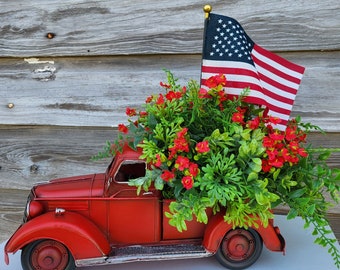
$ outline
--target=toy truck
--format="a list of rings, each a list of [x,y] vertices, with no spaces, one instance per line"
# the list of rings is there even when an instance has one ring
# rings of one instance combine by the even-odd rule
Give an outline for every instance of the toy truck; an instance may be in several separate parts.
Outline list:
[[[21,249],[21,262],[24,270],[70,270],[78,267],[125,263],[139,261],[197,258],[215,255],[219,262],[228,269],[243,269],[248,267],[256,261],[262,252],[263,243],[271,251],[284,252],[285,242],[278,227],[274,226],[272,219],[266,228],[258,221],[258,228],[237,228],[233,229],[233,225],[225,222],[222,214],[210,215],[208,224],[199,223],[195,220],[188,222],[186,231],[180,232],[174,227],[169,225],[169,221],[164,213],[169,210],[169,204],[171,200],[163,199],[161,191],[152,188],[137,195],[136,187],[128,185],[128,180],[144,176],[148,165],[145,161],[139,158],[141,154],[140,150],[133,150],[126,145],[121,152],[117,153],[113,158],[105,173],[56,179],[45,183],[35,185],[29,194],[22,224],[14,233],[5,245],[5,262],[9,263],[9,253],[14,253]]]

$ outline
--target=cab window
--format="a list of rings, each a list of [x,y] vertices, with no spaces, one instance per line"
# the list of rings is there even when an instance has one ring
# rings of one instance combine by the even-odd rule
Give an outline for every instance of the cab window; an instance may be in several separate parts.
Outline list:
[[[125,160],[127,161],[123,161],[114,177],[115,181],[119,183],[126,183],[130,180],[145,176],[146,172],[146,163],[142,161],[136,160],[131,161],[129,160]]]

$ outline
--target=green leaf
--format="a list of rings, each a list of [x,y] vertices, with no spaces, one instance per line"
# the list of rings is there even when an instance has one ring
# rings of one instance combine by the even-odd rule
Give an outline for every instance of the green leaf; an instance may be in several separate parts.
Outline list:
[[[243,139],[248,141],[249,139],[250,141],[250,137],[251,129],[244,129],[241,134],[241,136]]]
[[[181,229],[186,231],[187,230],[187,226],[185,220],[182,220],[181,223]]]
[[[281,171],[280,169],[276,169],[274,173],[273,174],[273,179],[276,181]]]
[[[258,178],[258,174],[256,172],[252,172],[248,175],[247,180],[249,182],[259,179]]]
[[[159,190],[163,190],[164,186],[164,182],[162,178],[159,176],[155,179],[154,184],[156,189]]]
[[[262,144],[262,140],[264,136],[264,133],[260,130],[262,129],[255,129],[252,134],[252,138],[256,140],[261,142]]]
[[[239,149],[239,157],[241,157],[243,159],[247,158],[250,152],[250,149],[246,143],[245,143],[241,144],[241,145]]]
[[[247,143],[248,147],[250,150],[251,155],[256,155],[256,154],[258,151],[259,145],[260,147],[262,143],[259,142],[253,139],[250,143]]]
[[[306,229],[310,227],[310,224],[307,220],[304,225],[304,229]]]
[[[307,212],[309,216],[312,216],[314,214],[316,206],[315,204],[312,204],[308,207]]]
[[[252,164],[251,162],[250,166],[252,170],[252,171],[256,172],[260,172],[262,169],[262,162],[260,158],[252,158]]]
[[[155,114],[148,114],[148,123],[150,128],[153,129],[154,129],[158,122],[155,116],[153,115]]]
[[[206,213],[205,209],[206,208],[202,209],[198,212],[197,217],[197,221],[202,223],[207,224],[208,222],[208,217]]]
[[[298,211],[296,209],[292,208],[291,208],[287,216],[287,219],[290,220],[296,218],[298,214]]]
[[[282,204],[282,200],[280,199],[277,200],[271,203],[271,209],[273,209],[281,204]]]
[[[305,188],[300,188],[302,189],[298,189],[293,191],[289,193],[289,197],[292,199],[298,198],[305,194],[306,190]]]
[[[256,200],[258,204],[263,205],[265,205],[269,203],[269,199],[266,197],[265,197],[263,193],[255,193]]]
[[[171,219],[173,216],[173,215],[168,212],[166,212],[164,213],[167,218]]]
[[[327,151],[323,153],[318,156],[318,160],[324,161],[328,159],[330,157],[331,153],[330,151]]]

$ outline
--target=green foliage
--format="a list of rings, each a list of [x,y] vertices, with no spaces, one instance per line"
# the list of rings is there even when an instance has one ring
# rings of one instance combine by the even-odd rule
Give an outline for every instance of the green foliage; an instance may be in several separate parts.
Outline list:
[[[112,149],[118,152],[123,142],[127,140],[132,146],[142,148],[142,158],[152,165],[144,177],[133,180],[129,184],[137,187],[138,194],[142,189],[148,190],[152,184],[158,189],[163,191],[164,196],[174,199],[166,216],[170,219],[170,223],[180,231],[187,230],[186,222],[196,218],[198,222],[208,223],[207,209],[211,208],[214,213],[223,211],[225,221],[236,227],[258,226],[259,222],[266,226],[273,216],[272,209],[280,204],[289,206],[288,220],[300,216],[305,220],[305,228],[311,224],[315,226],[316,243],[327,246],[329,253],[334,257],[335,264],[339,267],[340,256],[333,239],[329,238],[329,230],[324,228],[327,224],[326,215],[331,203],[325,199],[325,194],[329,194],[334,203],[339,203],[339,190],[340,170],[328,166],[327,161],[332,151],[339,151],[340,149],[314,149],[305,145],[305,140],[308,133],[313,130],[321,131],[319,127],[301,121],[300,117],[289,121],[285,131],[275,129],[278,119],[264,115],[264,108],[243,102],[250,90],[246,88],[239,98],[230,98],[223,89],[226,83],[224,76],[218,75],[208,79],[209,89],[201,89],[197,82],[191,80],[186,87],[181,87],[170,71],[165,71],[169,82],[160,84],[166,92],[149,97],[144,106],[145,111],[136,112],[132,109],[128,110],[130,117],[135,119],[129,119],[128,133],[118,138],[113,147],[108,142],[103,152],[99,153],[98,158],[111,154]],[[126,133],[126,127],[122,126],[122,132]]]

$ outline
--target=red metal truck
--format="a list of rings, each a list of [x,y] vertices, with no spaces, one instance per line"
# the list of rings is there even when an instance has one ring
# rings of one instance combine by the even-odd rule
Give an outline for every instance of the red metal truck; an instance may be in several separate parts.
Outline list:
[[[188,222],[188,231],[178,232],[176,228],[171,226],[164,214],[168,209],[170,201],[163,199],[160,191],[152,188],[137,195],[136,188],[128,185],[128,180],[140,177],[145,175],[147,163],[139,158],[142,153],[125,146],[122,152],[116,154],[105,173],[72,177],[53,180],[33,187],[28,197],[23,223],[12,236],[5,245],[5,262],[9,263],[8,253],[14,253],[22,248],[21,259],[23,269],[28,270],[66,270],[74,269],[78,266],[90,266],[123,263],[137,261],[160,260],[187,258],[195,258],[215,255],[220,263],[228,269],[242,269],[246,268],[255,262],[261,254],[263,243],[271,251],[284,251],[285,243],[277,227],[273,226],[273,219],[266,228],[259,223],[259,227],[246,230],[241,228],[232,229],[232,225],[225,222],[222,214],[211,215],[208,224],[204,224],[194,221]]]

